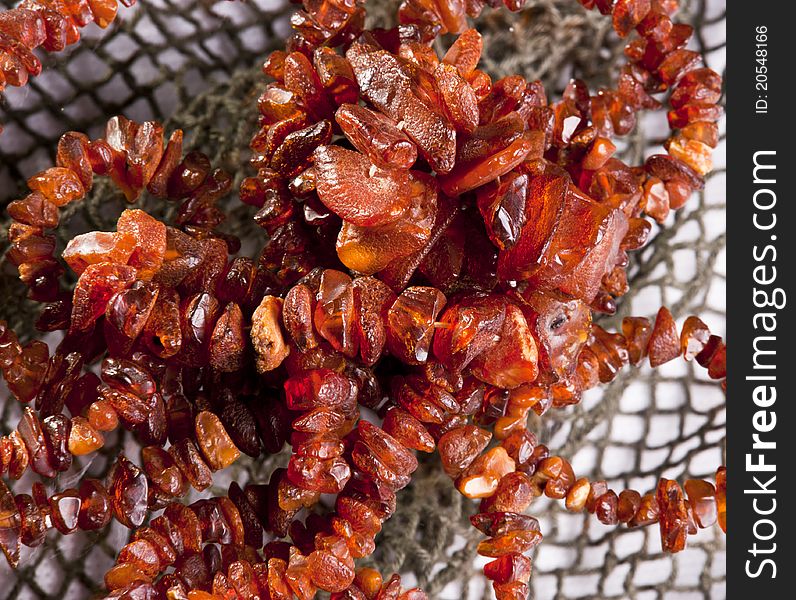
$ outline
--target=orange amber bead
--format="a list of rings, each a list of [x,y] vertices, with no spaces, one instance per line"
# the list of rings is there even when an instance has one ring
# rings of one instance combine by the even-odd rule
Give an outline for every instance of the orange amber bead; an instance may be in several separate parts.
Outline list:
[[[72,170],[62,167],[53,167],[31,177],[28,181],[28,186],[32,191],[41,193],[47,200],[60,207],[82,198],[85,194],[85,189],[77,174]]]
[[[104,445],[104,439],[97,429],[86,419],[78,416],[71,419],[71,428],[68,440],[68,448],[70,453],[76,456],[84,455],[96,451]]]
[[[675,321],[669,310],[665,307],[661,307],[658,312],[648,346],[650,365],[654,368],[672,360],[678,357],[680,353],[680,338],[678,334]]]
[[[717,511],[717,518],[722,531],[726,532],[727,525],[726,516],[726,467],[722,466],[717,470],[716,477],[716,489]]]

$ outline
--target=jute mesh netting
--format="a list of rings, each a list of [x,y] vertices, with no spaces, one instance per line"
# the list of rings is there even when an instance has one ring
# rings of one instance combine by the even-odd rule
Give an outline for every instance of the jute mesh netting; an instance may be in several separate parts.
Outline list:
[[[19,194],[28,175],[51,164],[56,138],[67,129],[99,134],[107,117],[120,113],[137,120],[156,118],[187,132],[190,145],[207,153],[215,163],[242,178],[245,171],[245,150],[254,125],[255,101],[265,82],[259,67],[268,50],[283,43],[291,9],[278,0],[215,2],[211,0],[142,0],[134,9],[120,9],[120,18],[107,32],[88,27],[83,41],[71,51],[45,61],[45,73],[22,90],[11,90],[0,102],[0,120],[7,128],[0,138],[0,206]],[[711,477],[723,460],[725,441],[724,396],[716,384],[680,360],[655,370],[631,368],[610,385],[593,391],[578,407],[551,413],[533,424],[540,440],[571,461],[577,474],[607,479],[614,489],[652,490],[658,478]],[[545,538],[534,559],[533,595],[536,599],[601,598],[725,598],[724,538],[716,527],[689,538],[689,549],[673,557],[661,554],[657,527],[634,530],[602,526],[596,519],[567,513],[561,504],[540,499],[530,508],[540,519]],[[628,314],[651,316],[664,303],[678,318],[697,313],[717,334],[725,334],[725,203],[723,142],[714,156],[718,167],[702,192],[658,230],[650,246],[633,257],[631,289],[613,322]],[[397,571],[416,581],[434,598],[492,597],[478,571],[485,561],[475,556],[476,533],[466,520],[475,507],[459,495],[431,457],[421,466],[409,487],[400,493],[398,513],[387,522],[374,561],[385,572]],[[584,11],[575,0],[531,0],[520,14],[486,11],[478,24],[485,37],[484,67],[493,77],[516,73],[543,80],[549,89],[559,90],[573,73],[595,86],[609,83],[621,58],[621,44],[611,33],[609,19]],[[43,547],[24,555],[18,572],[0,564],[0,598],[87,598],[98,591],[103,574],[126,539],[127,531],[117,525],[97,535],[55,536]],[[724,72],[724,1],[694,0],[685,3],[682,16],[697,28],[696,44],[714,70]],[[61,223],[64,237],[92,229],[109,229],[124,203],[110,188],[99,187]],[[31,311],[9,265],[0,265],[0,317],[13,323],[21,334],[30,333]],[[647,115],[624,149],[637,165],[666,134],[664,115]],[[68,472],[53,484],[63,490],[86,471],[98,476],[106,469],[109,457],[126,445],[131,456],[137,456],[131,439],[112,438],[102,453],[76,473]],[[230,480],[265,479],[275,463],[286,462],[286,457],[276,457],[218,474],[212,493],[224,493]],[[258,246],[263,236],[233,198],[228,226]],[[0,400],[0,432],[7,433],[19,421],[19,405]],[[394,11],[394,3],[370,1],[371,20],[386,23]],[[143,200],[146,209],[157,212],[160,208]],[[24,479],[18,489],[31,486]]]

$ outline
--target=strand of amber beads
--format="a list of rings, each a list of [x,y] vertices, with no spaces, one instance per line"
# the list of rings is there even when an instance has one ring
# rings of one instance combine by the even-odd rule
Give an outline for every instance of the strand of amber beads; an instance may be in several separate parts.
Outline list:
[[[118,0],[80,0],[66,3],[43,0],[24,0],[17,7],[0,12],[0,94],[8,85],[18,87],[24,86],[30,77],[39,75],[42,68],[41,62],[32,51],[40,47],[49,52],[57,52],[79,41],[81,28],[93,22],[105,29],[116,17]],[[133,5],[135,0],[121,0],[122,4],[128,7]]]

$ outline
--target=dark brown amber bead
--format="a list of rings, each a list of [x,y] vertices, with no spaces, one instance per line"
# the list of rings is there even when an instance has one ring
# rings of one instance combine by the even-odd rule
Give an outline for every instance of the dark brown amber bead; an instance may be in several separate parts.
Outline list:
[[[92,479],[84,479],[80,484],[79,490],[80,502],[80,512],[78,516],[78,526],[83,530],[95,530],[104,528],[110,521],[113,515],[112,499],[105,487],[99,481]]]
[[[44,542],[47,530],[47,524],[45,520],[45,515],[30,495],[26,494],[19,494],[14,497],[20,515],[21,523],[21,536],[20,540],[23,545],[33,548],[39,546]]]
[[[22,520],[13,495],[6,485],[4,481],[0,480],[0,547],[9,563],[13,567],[17,567],[20,556],[20,537],[22,524]]]
[[[162,494],[168,497],[182,497],[187,491],[187,481],[169,453],[157,446],[149,446],[142,449],[142,461],[144,470],[150,480]]]
[[[57,471],[64,471],[68,470],[72,463],[72,454],[69,448],[69,443],[72,426],[71,422],[65,415],[59,414],[46,417],[42,423],[42,428],[46,443],[48,455],[50,456],[52,466]]]
[[[38,418],[31,408],[26,408],[20,421],[17,426],[17,430],[26,447],[29,457],[31,467],[36,473],[49,478],[54,477],[56,473],[51,455],[48,450],[45,436]]]
[[[183,439],[170,447],[168,451],[179,469],[193,488],[200,492],[210,486],[212,482],[212,472],[202,457],[195,443],[188,439]]]
[[[147,514],[148,490],[148,482],[145,474],[127,459],[121,455],[115,463],[110,476],[109,491],[112,497],[113,514],[119,522],[131,529],[140,526],[143,522]]]

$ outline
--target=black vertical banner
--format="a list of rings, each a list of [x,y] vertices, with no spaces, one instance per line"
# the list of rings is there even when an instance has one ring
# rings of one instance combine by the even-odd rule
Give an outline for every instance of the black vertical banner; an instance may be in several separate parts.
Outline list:
[[[796,176],[793,146],[792,85],[794,52],[790,46],[796,39],[789,23],[789,3],[763,0],[753,3],[728,1],[727,142],[728,265],[728,478],[728,598],[796,598],[792,583],[796,517],[789,487],[796,464],[796,435],[790,377],[796,370],[794,363],[792,313],[796,300],[793,283],[796,273],[796,237],[791,228],[794,198],[790,192],[790,178]]]

